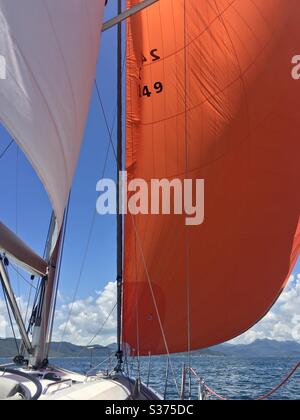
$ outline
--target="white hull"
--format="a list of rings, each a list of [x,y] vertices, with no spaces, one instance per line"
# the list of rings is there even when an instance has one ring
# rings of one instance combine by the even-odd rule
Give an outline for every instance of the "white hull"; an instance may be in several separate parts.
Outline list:
[[[131,379],[122,374],[110,375],[102,373],[89,377],[79,374],[56,368],[49,368],[42,371],[30,371],[21,369],[10,371],[8,368],[6,373],[0,377],[0,399],[25,400],[37,399],[40,400],[83,400],[87,401],[91,400],[112,400],[116,401],[129,400],[158,400],[162,398],[152,390],[139,382]],[[20,376],[25,375],[26,377]]]

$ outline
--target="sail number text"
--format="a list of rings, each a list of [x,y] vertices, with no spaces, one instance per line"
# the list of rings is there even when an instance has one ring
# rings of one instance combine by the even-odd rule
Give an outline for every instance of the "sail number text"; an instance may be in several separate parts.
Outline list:
[[[142,97],[146,97],[150,98],[152,95],[152,87],[150,90],[149,86],[146,85],[142,87],[140,84],[140,89],[139,96]],[[159,94],[163,92],[163,84],[160,82],[156,82],[153,87],[154,90],[156,94]]]
[[[152,85],[151,86],[147,85],[139,85],[139,97],[142,98],[144,97],[149,98],[151,97],[153,93],[156,94],[160,94],[164,91],[164,87],[162,82],[161,81],[157,81]],[[161,60],[161,57],[158,49],[151,49],[147,55],[143,53],[142,56],[142,61],[143,65],[140,68],[140,72],[139,79],[142,80],[142,76],[143,66],[147,63],[153,63],[158,61]]]

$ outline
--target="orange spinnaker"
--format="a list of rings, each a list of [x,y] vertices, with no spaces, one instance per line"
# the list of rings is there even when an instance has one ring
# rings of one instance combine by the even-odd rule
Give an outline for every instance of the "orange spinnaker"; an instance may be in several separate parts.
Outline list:
[[[127,64],[127,166],[129,178],[158,179],[190,178],[205,179],[205,223],[196,227],[185,227],[185,216],[127,216],[125,223],[125,267],[123,340],[133,352],[142,355],[180,352],[208,347],[236,337],[258,322],[270,309],[282,291],[299,254],[300,246],[300,230],[296,236],[300,212],[300,81],[292,77],[292,58],[300,52],[300,0],[162,0],[131,19],[128,25]],[[136,4],[138,0],[127,0],[128,8]]]

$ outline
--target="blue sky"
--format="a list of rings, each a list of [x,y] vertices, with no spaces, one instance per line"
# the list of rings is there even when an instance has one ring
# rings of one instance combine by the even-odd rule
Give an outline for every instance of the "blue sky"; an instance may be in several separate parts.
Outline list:
[[[65,313],[68,312],[68,304],[72,300],[83,262],[97,198],[96,187],[97,182],[102,176],[109,139],[105,123],[96,92],[94,91],[82,149],[73,185],[60,286],[60,303],[57,318],[58,332],[64,330]],[[95,320],[94,333],[99,328],[99,324],[110,310],[115,301],[116,255],[116,229],[114,216],[97,216],[83,269],[75,306],[73,319],[66,337],[69,341],[78,342],[81,336],[83,345],[88,341],[89,333],[83,337],[87,325],[91,328],[91,319]],[[0,162],[1,196],[0,219],[36,250],[42,254],[44,248],[51,211],[48,198],[40,182],[23,154],[14,144]],[[103,34],[97,71],[97,78],[110,127],[112,127],[116,108],[116,30]],[[267,331],[272,330],[275,338],[287,337],[281,332],[292,323],[294,309],[300,301],[300,278],[297,284],[292,282],[281,301],[265,322],[259,325],[246,336],[246,342],[255,338],[262,338],[268,335]],[[28,286],[18,276],[13,276],[13,283],[17,295],[23,297],[24,306],[28,292]],[[114,156],[111,149],[104,177],[115,178],[116,172]],[[10,141],[10,137],[0,125],[0,155]],[[102,343],[114,342],[115,318],[108,327],[105,339]],[[117,2],[111,1],[106,11],[106,19],[115,14]],[[295,307],[287,307],[286,302],[287,297],[294,303]],[[276,318],[278,314],[286,320],[284,324]],[[300,272],[300,261],[295,270],[295,274]],[[88,323],[85,322],[85,314],[90,317]],[[114,131],[114,143],[116,140],[116,132]],[[60,339],[59,332],[55,338]],[[98,296],[96,291],[102,291]],[[0,305],[2,296],[0,291]]]

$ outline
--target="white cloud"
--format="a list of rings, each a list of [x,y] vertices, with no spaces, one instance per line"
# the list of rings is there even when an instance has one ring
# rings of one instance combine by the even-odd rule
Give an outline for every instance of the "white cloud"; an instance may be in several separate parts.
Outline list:
[[[116,282],[111,282],[100,292],[96,292],[94,296],[83,299],[76,300],[73,305],[70,302],[66,303],[60,292],[58,299],[58,307],[56,313],[53,340],[58,341],[64,340],[79,345],[87,345],[92,338],[97,334],[97,337],[93,343],[94,344],[108,345],[116,342],[116,330],[117,326],[116,315],[116,310],[111,312],[116,303]],[[3,338],[12,336],[10,324],[4,300],[0,300],[0,337]],[[18,299],[19,307],[26,308],[26,304],[23,298]],[[71,308],[72,310],[69,322],[67,322],[69,317]],[[15,324],[16,333],[17,329]],[[104,325],[103,329],[100,328]]]
[[[63,304],[57,309],[55,320],[55,324],[53,340],[58,341],[62,340],[74,343],[80,345],[87,345],[91,339],[97,334],[94,344],[108,345],[116,342],[116,330],[117,326],[116,315],[116,310],[110,315],[111,312],[116,303],[116,282],[110,282],[101,292],[97,292],[96,296],[78,300],[73,303]],[[67,322],[70,312],[72,309],[70,320]],[[106,324],[102,330],[103,324]],[[98,332],[102,329],[101,333]]]
[[[12,331],[10,320],[7,311],[7,309],[5,301],[0,299],[0,338],[12,337],[13,336]],[[31,308],[32,307],[28,306],[28,303],[25,299],[21,297],[22,298],[17,298],[17,302],[19,306],[23,319],[27,318],[27,320],[31,313]],[[17,337],[19,337],[18,329],[16,323],[15,323],[13,318],[12,317],[13,324],[15,331]]]
[[[269,339],[281,341],[290,340],[294,340],[300,342],[300,274],[297,276],[291,276],[289,283],[276,304],[264,319],[249,331],[233,341],[234,344],[248,344],[258,339]]]
[[[6,337],[8,332],[7,330],[8,326],[6,310],[6,306],[4,302],[5,301],[0,300],[0,337]]]
[[[92,296],[83,299],[79,299],[74,302],[70,321],[67,323],[68,316],[72,305],[63,296],[59,295],[58,308],[56,314],[53,340],[60,341],[65,330],[64,340],[79,345],[87,345],[91,339],[97,334],[94,344],[107,345],[116,342],[116,330],[117,326],[116,315],[116,309],[112,314],[107,321],[103,330],[99,333],[102,326],[115,305],[116,301],[116,282],[111,282],[101,291],[96,293]],[[248,344],[258,339],[263,339],[267,338],[281,341],[286,340],[295,340],[300,342],[300,275],[291,277],[287,287],[274,307],[262,321],[246,333],[233,341],[234,343],[243,344]],[[0,337],[12,336],[7,315],[4,301],[0,299]],[[22,307],[26,307],[24,299],[21,299]]]
[[[263,339],[267,338],[281,341],[288,340],[295,340],[300,342],[300,274],[297,276],[291,276],[289,283],[277,303],[264,319],[253,328],[243,335],[233,341],[236,343],[241,343],[248,344],[258,339]],[[103,291],[95,293],[97,296],[79,300],[74,303],[71,319],[67,326],[65,339],[74,343],[83,344],[87,344],[90,338],[97,333],[113,307],[116,301],[116,283],[111,282],[107,285]],[[96,342],[100,344],[109,344],[116,341],[116,310],[107,322],[106,326]],[[56,320],[56,332],[54,339],[61,341],[61,335],[65,328],[67,316],[70,308],[70,304],[64,304],[58,309]]]

